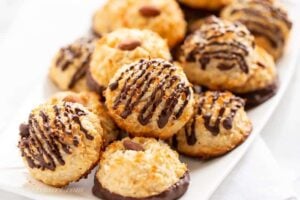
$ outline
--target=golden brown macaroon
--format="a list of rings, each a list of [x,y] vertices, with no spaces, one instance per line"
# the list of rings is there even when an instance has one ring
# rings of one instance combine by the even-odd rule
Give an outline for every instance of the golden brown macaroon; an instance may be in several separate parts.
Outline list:
[[[194,116],[189,121],[172,139],[172,145],[180,152],[186,155],[194,157],[199,157],[205,159],[222,155],[230,151],[245,140],[252,130],[252,125],[244,109],[244,100],[235,96],[229,92],[208,91],[195,96]]]
[[[172,150],[167,144],[162,141],[158,141],[154,139],[138,137],[132,139],[128,138],[112,143],[105,151],[100,161],[99,168],[95,176],[95,184],[93,188],[93,193],[98,197],[109,200],[123,199],[134,200],[155,199],[164,200],[177,199],[185,193],[189,184],[189,174],[186,165],[180,161],[177,152]]]
[[[249,75],[253,72],[251,64],[255,58],[254,55],[254,38],[247,29],[246,27],[238,23],[234,23],[220,19],[213,16],[205,19],[202,26],[196,31],[188,36],[183,45],[181,46],[180,61],[188,78],[192,83],[205,86],[214,90],[225,90],[223,89],[231,90],[237,87],[244,85],[248,79]]]
[[[177,0],[181,3],[190,7],[194,8],[212,10],[218,10],[234,1],[232,0]]]
[[[120,130],[116,125],[109,115],[106,107],[99,96],[95,93],[86,91],[78,93],[67,91],[65,92],[61,92],[57,93],[50,98],[49,101],[50,104],[56,104],[62,101],[65,102],[69,102],[82,104],[84,106],[99,117],[101,122],[101,126],[103,130],[103,147],[105,147],[110,143],[117,139],[121,131]]]
[[[235,23],[214,17],[209,17],[202,21],[202,26],[188,37],[182,46],[180,52],[180,61],[189,80],[196,85],[202,85],[212,90],[228,90],[234,93],[242,96],[247,99],[247,106],[252,107],[264,102],[275,94],[277,90],[277,72],[273,58],[264,50],[254,43],[254,38],[246,28],[245,26],[237,22]]]
[[[292,24],[285,9],[275,1],[265,0],[240,0],[231,4],[224,9],[221,14],[222,18],[232,21],[237,21],[243,23],[250,31],[255,37],[255,40],[257,44],[267,50],[274,58],[276,60],[282,56],[284,49],[286,43],[291,29],[292,28]]]
[[[91,89],[99,94],[102,94],[102,92],[107,86],[110,80],[116,72],[122,65],[127,64],[134,62],[143,58],[162,58],[168,60],[172,59],[167,45],[165,41],[160,36],[153,32],[148,30],[126,29],[120,29],[104,36],[97,42],[96,47],[94,53],[92,57],[91,65],[89,70],[87,79],[88,81],[88,85]]]
[[[50,69],[49,74],[50,78],[55,84],[59,89],[64,90],[83,91],[87,90],[86,80],[85,79],[86,71],[89,66],[96,39],[92,38],[80,38],[71,44],[67,46],[60,49],[53,59]]]
[[[182,68],[167,61],[160,59],[151,59],[149,60],[141,60],[132,64],[123,66],[115,75],[112,79],[105,95],[107,107],[111,116],[119,126],[125,130],[130,134],[134,136],[143,136],[160,138],[165,139],[170,137],[184,126],[191,116],[193,112],[193,90],[184,73]]]
[[[20,134],[19,147],[21,151],[24,162],[28,168],[31,175],[36,179],[48,185],[56,187],[62,187],[67,185],[72,182],[77,181],[83,177],[87,176],[97,163],[99,159],[102,145],[102,139],[103,131],[101,127],[99,118],[82,105],[77,103],[62,102],[54,105],[47,103],[39,106],[32,111],[29,117],[28,123],[20,125]]]
[[[182,12],[178,4],[175,0],[129,0],[110,0],[95,13],[93,20],[93,26],[94,32],[99,33],[107,33],[115,30],[121,28],[127,28],[148,29],[158,33],[161,37],[167,40],[170,47],[174,46],[181,41],[184,37],[186,29],[186,23]]]

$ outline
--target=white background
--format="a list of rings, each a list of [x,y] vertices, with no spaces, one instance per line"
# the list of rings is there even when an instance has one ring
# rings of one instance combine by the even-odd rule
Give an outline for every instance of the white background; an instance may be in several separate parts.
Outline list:
[[[262,132],[260,137],[256,139],[249,151],[213,195],[212,199],[218,200],[229,199],[297,199],[296,195],[300,195],[300,116],[300,69],[297,69],[292,81],[283,99],[267,125]],[[0,76],[0,134],[4,129],[22,104],[22,99],[30,89],[30,84],[36,80],[28,80],[22,74],[15,70],[8,68],[5,64],[1,62],[1,57],[6,55],[4,51],[0,57],[0,67],[1,71]],[[9,37],[10,31],[10,27],[13,26],[14,20],[16,18],[25,1],[21,0],[0,0],[0,49],[3,42]],[[19,197],[0,190],[0,199],[24,199],[23,197]],[[26,67],[30,70],[30,66],[21,66]],[[36,77],[37,80],[42,77]]]

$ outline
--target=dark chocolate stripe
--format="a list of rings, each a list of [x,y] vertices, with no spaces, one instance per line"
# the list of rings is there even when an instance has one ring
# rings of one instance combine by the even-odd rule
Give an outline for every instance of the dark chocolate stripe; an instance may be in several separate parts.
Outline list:
[[[205,70],[207,65],[210,61],[210,59],[221,59],[231,61],[237,61],[237,63],[242,71],[246,73],[249,73],[249,68],[245,60],[243,55],[239,53],[235,52],[231,52],[223,50],[218,50],[220,51],[203,52],[202,56],[199,61],[201,64],[202,69]]]
[[[186,140],[188,145],[194,145],[197,141],[196,132],[195,134],[196,124],[196,116],[195,116],[190,120],[192,120],[191,124],[190,121],[184,128]]]
[[[146,70],[144,69],[142,70],[140,70],[140,74],[139,74],[135,77],[130,85],[129,84],[125,90],[126,91],[130,90],[130,93],[126,96],[127,100],[125,103],[125,107],[126,109],[122,112],[121,116],[123,119],[127,118],[128,115],[131,114],[132,111],[134,107],[139,101],[145,92],[142,92],[134,102],[132,102],[132,99],[136,92],[143,86],[144,86],[145,82],[147,82],[151,74],[151,72],[146,73]],[[138,83],[136,82],[140,79],[142,79],[143,80]],[[135,88],[132,88],[133,87]]]
[[[249,54],[247,47],[243,44],[237,41],[229,42],[220,42],[214,41],[208,43],[204,45],[200,45],[200,44],[187,55],[186,60],[189,62],[195,62],[198,56],[200,57],[199,60],[202,69],[205,70],[207,65],[210,61],[210,60],[215,58],[218,59],[223,59],[228,60],[237,61],[239,66],[243,72],[248,73],[249,69],[247,64],[244,58],[246,56]],[[234,66],[233,64],[229,65],[224,63],[225,64],[221,66],[217,66],[219,69],[224,71],[233,68]],[[213,46],[217,46],[221,49],[227,48],[229,50],[220,50],[210,51],[206,48],[208,48]]]
[[[222,118],[225,111],[225,109],[223,106],[219,111],[218,116],[214,124],[212,125],[210,124],[212,115],[211,114],[207,114],[203,116],[204,122],[204,124],[207,130],[208,129],[213,135],[217,135],[219,133],[220,129],[219,127],[221,119]]]
[[[72,48],[72,46],[67,46],[69,47],[63,48],[60,51],[60,55],[57,60],[56,62],[56,66],[60,68],[61,68],[62,71],[64,71],[68,68],[71,63],[72,65],[73,59],[74,59],[82,55],[79,49]]]
[[[57,143],[59,143],[62,147],[65,153],[71,154],[70,153],[70,147],[62,142],[60,141],[59,137],[55,137],[55,133],[54,135],[50,130],[49,117],[42,111],[40,111],[40,116],[43,120],[43,125],[44,131],[48,134],[42,134],[42,138],[46,143],[49,147],[51,153],[55,156],[57,160],[60,164],[64,164],[64,159],[63,161],[62,156],[60,153],[59,148]],[[41,132],[42,133],[44,133],[43,132],[40,128]]]
[[[89,135],[87,130],[83,127],[78,117],[86,115],[84,111],[79,108],[72,108],[68,103],[64,103],[64,111],[57,106],[53,106],[55,117],[52,123],[49,116],[43,111],[39,111],[39,116],[42,120],[41,126],[37,118],[35,118],[33,114],[30,115],[28,125],[25,130],[29,134],[21,134],[21,139],[19,143],[20,148],[23,156],[27,160],[29,167],[34,168],[38,168],[51,170],[55,170],[56,166],[65,164],[63,157],[62,151],[67,154],[71,154],[72,153],[70,145],[66,144],[57,131],[61,132],[68,134],[72,134],[73,126],[72,128],[71,119],[72,119],[80,126],[80,130],[84,133],[87,139],[93,139],[93,136]],[[62,120],[62,118],[66,119],[66,123],[69,126],[66,126]],[[55,129],[51,128],[51,123],[55,124]],[[77,146],[79,141],[76,141],[74,145]]]
[[[170,117],[173,113],[173,111],[175,108],[178,102],[179,96],[185,91],[187,87],[183,86],[186,84],[182,83],[179,83],[172,94],[169,96],[165,103],[165,107],[162,110],[158,118],[158,119],[157,123],[159,128],[162,128],[167,124]]]
[[[143,63],[140,63],[139,70],[131,70],[130,74],[127,77],[124,83],[124,85],[121,90],[121,91],[117,97],[114,102],[113,109],[116,109],[121,102],[129,96],[127,94],[128,92],[138,79],[138,78],[134,76],[141,71],[145,70],[144,67]],[[123,75],[123,72],[120,77],[116,82],[117,84],[118,82],[118,81],[122,79]],[[133,78],[133,82],[132,80]],[[111,86],[110,87],[111,89]]]
[[[143,88],[142,90],[136,99],[136,101],[131,104],[130,103],[129,109],[126,108],[125,112],[128,112],[126,113],[131,114],[133,108],[138,104],[140,100],[146,93],[150,84],[154,82],[157,76],[161,75],[162,71],[163,73],[163,68],[161,68],[161,69],[157,74],[153,73],[151,73],[151,77],[149,80],[150,74],[148,75],[146,79],[139,81],[143,83]],[[159,102],[155,101],[156,95],[157,97],[156,93],[157,89],[155,89],[155,90],[151,95],[150,99],[153,101],[149,102],[145,104],[149,106],[144,106],[141,111],[138,117],[138,121],[143,125],[146,125],[151,117],[152,116],[151,113],[146,117],[143,116],[147,109],[151,107],[151,104],[156,106],[153,106],[152,113],[156,110],[155,109]],[[164,77],[167,78],[167,77],[168,76]],[[135,92],[135,90],[132,91]],[[130,102],[129,100],[128,102]],[[126,105],[125,107],[127,107]],[[132,94],[133,96],[133,93]]]
[[[182,105],[175,114],[176,119],[178,119],[182,114],[189,101],[191,97],[191,92],[189,87],[186,87],[184,91],[185,99]]]
[[[252,4],[257,4],[263,7],[268,11],[271,13],[272,17],[273,17],[284,22],[289,29],[291,29],[292,25],[291,21],[289,20],[286,12],[279,8],[275,7],[273,3],[271,2],[256,0],[254,0],[249,2],[250,6]]]
[[[89,134],[87,130],[82,126],[80,119],[78,116],[73,116],[72,119],[79,125],[80,129],[85,135],[85,136],[88,140],[92,140],[95,138],[93,136]]]
[[[248,48],[243,44],[237,41],[228,42],[224,42],[212,41],[214,42],[210,42],[206,44],[199,48],[198,47],[198,51],[200,51],[204,50],[209,47],[214,46],[225,47],[229,47],[231,49],[241,50],[245,55],[248,55],[249,53]]]
[[[246,26],[252,34],[258,36],[262,36],[266,38],[274,48],[276,48],[280,47],[285,40],[282,32],[280,28],[275,25],[271,25],[260,23],[262,22],[246,19],[240,19],[239,22],[240,22]]]
[[[88,70],[91,58],[91,54],[89,54],[87,58],[76,71],[73,75],[70,82],[68,86],[69,89],[72,89],[79,80],[83,78],[86,74],[87,70]]]
[[[193,116],[184,128],[184,130],[186,141],[188,145],[194,145],[197,141],[195,126],[196,126],[196,118],[202,116],[204,123],[205,128],[211,132],[215,136],[219,134],[220,130],[220,125],[222,125],[225,129],[229,130],[232,129],[232,122],[238,110],[244,106],[244,102],[241,98],[237,97],[231,97],[228,101],[224,102],[222,106],[219,108],[218,113],[214,122],[212,122],[212,114],[209,113],[209,111],[203,112],[203,106],[206,102],[207,96],[201,96],[199,102],[196,106],[195,108],[195,112]],[[209,110],[213,110],[215,106],[215,104],[221,96],[223,94],[217,91],[213,93],[211,105],[210,104]],[[231,107],[229,112],[226,115],[226,109],[228,106]]]
[[[34,145],[37,149],[38,154],[32,155],[35,160],[39,161],[39,163],[43,170],[44,169],[48,168],[46,169],[54,170],[56,166],[54,159],[51,154],[51,149],[49,149],[50,152],[47,151],[44,147],[41,141],[42,138],[43,140],[46,138],[38,123],[36,119],[32,118],[32,126],[29,127],[33,128],[29,130],[34,133],[36,134],[32,134],[33,143]],[[46,146],[49,148],[48,142],[46,139]],[[45,158],[46,158],[48,159],[46,160]],[[59,158],[56,159],[59,160]]]
[[[173,74],[174,70],[171,70],[170,74],[165,75],[165,76],[162,82],[161,81],[158,85],[154,90],[149,99],[142,109],[138,117],[139,122],[143,125],[145,125],[149,122],[153,115],[158,105],[161,103],[163,95],[165,94],[165,91],[167,88],[172,86],[176,80],[176,78],[174,77],[172,77],[172,72]],[[159,75],[163,72],[163,68],[159,71],[158,75]],[[166,87],[166,83],[167,81],[168,85]]]
[[[124,105],[124,109],[121,113],[120,116],[125,119],[130,115],[135,107],[141,103],[141,100],[154,82],[165,70],[169,70],[155,87],[141,109],[137,119],[143,126],[149,123],[159,105],[165,103],[165,104],[160,113],[157,122],[159,128],[163,128],[168,121],[170,116],[174,114],[176,118],[179,118],[187,105],[191,95],[190,92],[190,88],[183,83],[177,83],[180,79],[172,74],[177,69],[171,63],[154,60],[143,60],[134,64],[119,76],[116,81],[108,86],[112,90],[119,88],[119,81],[124,80],[122,88],[114,100],[113,109],[117,109],[120,104]],[[175,90],[166,101],[162,100],[165,94],[165,90],[175,87]],[[178,99],[182,94],[185,99],[184,102],[177,108]],[[125,72],[128,76],[124,77]],[[153,69],[148,69],[153,67]]]

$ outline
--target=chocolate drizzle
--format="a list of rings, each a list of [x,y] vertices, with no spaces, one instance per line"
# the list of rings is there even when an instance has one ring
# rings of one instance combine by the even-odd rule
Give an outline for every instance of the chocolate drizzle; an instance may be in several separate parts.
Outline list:
[[[210,131],[212,135],[216,136],[219,134],[221,125],[223,126],[223,128],[228,130],[232,129],[232,123],[237,112],[240,109],[244,106],[244,102],[241,98],[233,96],[226,98],[225,94],[217,91],[213,92],[204,93],[197,97],[198,98],[196,105],[194,109],[194,115],[186,125],[183,129],[185,134],[186,141],[188,145],[193,145],[197,142],[196,131],[196,122],[199,117],[202,117],[204,122],[206,129]],[[213,113],[217,113],[215,117],[213,117]],[[218,101],[222,101],[222,104],[218,103]],[[222,100],[219,99],[222,98]]]
[[[60,50],[59,55],[56,61],[56,66],[59,68],[63,71],[64,71],[68,69],[70,65],[75,64],[74,60],[77,60],[79,66],[76,66],[77,69],[73,75],[68,85],[68,89],[72,89],[78,81],[84,77],[89,66],[89,64],[91,59],[91,55],[94,49],[93,39],[85,38],[81,38],[74,43],[68,46],[63,48]]]
[[[73,61],[76,58],[81,56],[81,51],[80,53],[79,49],[73,48],[72,46],[68,46],[68,47],[61,48],[59,53],[59,57],[57,58],[56,65],[59,68],[63,71],[65,71]]]
[[[293,25],[288,18],[287,13],[281,9],[275,6],[273,2],[267,1],[251,0],[253,1],[247,1],[243,2],[241,8],[233,8],[229,14],[234,15],[240,16],[237,20],[243,24],[247,26],[251,33],[257,36],[261,36],[267,39],[273,48],[280,48],[284,45],[285,39],[284,34],[281,28],[277,22],[280,21],[286,26],[289,31]],[[241,13],[245,13],[245,15],[241,15]]]
[[[188,43],[194,36],[202,39],[200,41],[206,40],[203,42],[193,42],[194,47],[186,56],[186,62],[198,62],[202,70],[206,70],[207,66],[211,63],[211,60],[219,60],[219,64],[215,67],[222,71],[230,70],[237,66],[245,73],[249,73],[249,67],[245,57],[249,55],[249,50],[248,45],[244,42],[239,41],[234,38],[230,39],[225,42],[220,42],[220,37],[226,37],[227,34],[236,34],[236,37],[245,37],[250,36],[249,32],[241,28],[239,29],[236,27],[240,26],[234,23],[230,24],[226,24],[221,21],[215,17],[210,17],[211,20],[206,20],[206,29],[200,29],[191,35],[187,40]]]
[[[176,118],[179,118],[182,114],[189,101],[191,94],[191,88],[186,83],[181,81],[181,78],[175,75],[176,67],[167,61],[153,60],[142,60],[139,62],[134,64],[122,73],[117,80],[109,85],[109,89],[113,91],[119,88],[120,91],[114,100],[113,109],[117,109],[121,104],[124,105],[124,110],[120,112],[120,116],[125,120],[131,114],[135,107],[141,103],[141,99],[147,94],[150,93],[149,98],[145,99],[145,103],[138,115],[138,121],[143,125],[147,125],[152,118],[155,112],[159,112],[158,117],[157,124],[159,128],[165,127],[172,115]],[[173,91],[168,97],[166,91],[173,89]],[[183,103],[179,106],[179,99],[183,99]],[[150,85],[152,85],[155,84],[154,89],[150,89]],[[122,79],[124,81],[123,86],[119,83]],[[160,111],[158,110],[161,106],[163,105]],[[158,78],[161,80],[157,83]]]
[[[74,87],[76,83],[86,75],[87,70],[88,70],[91,58],[91,54],[89,54],[86,60],[82,63],[81,67],[78,68],[72,77],[70,82],[69,83],[68,88],[70,89]]]
[[[60,106],[54,105],[52,108],[55,114],[54,119],[51,119],[49,115],[47,115],[45,111],[41,110],[37,116],[33,114],[30,115],[27,125],[22,124],[20,127],[20,134],[21,138],[19,143],[19,147],[21,151],[22,155],[27,161],[29,167],[34,168],[38,168],[44,170],[46,169],[54,171],[57,165],[65,165],[64,157],[65,154],[72,154],[72,144],[77,147],[79,144],[78,138],[73,137],[72,143],[66,141],[64,137],[68,138],[68,135],[71,135],[75,128],[74,125],[77,124],[85,135],[87,139],[92,140],[93,136],[89,135],[85,128],[82,125],[79,119],[80,115],[81,116],[87,115],[84,111],[78,108],[72,108],[69,103],[65,103]],[[71,123],[71,120],[76,123],[74,124]]]
[[[285,40],[284,37],[284,35],[281,29],[275,25],[269,24],[265,24],[261,22],[248,19],[240,19],[239,22],[240,22],[246,26],[253,35],[257,36],[261,36],[265,38],[266,38],[273,48],[278,48],[282,46]]]
[[[259,5],[265,8],[265,10],[269,11],[273,18],[275,18],[284,22],[289,29],[291,29],[292,25],[291,21],[289,20],[286,12],[280,8],[273,5],[275,4],[271,1],[270,1],[253,0],[249,2],[250,4]]]

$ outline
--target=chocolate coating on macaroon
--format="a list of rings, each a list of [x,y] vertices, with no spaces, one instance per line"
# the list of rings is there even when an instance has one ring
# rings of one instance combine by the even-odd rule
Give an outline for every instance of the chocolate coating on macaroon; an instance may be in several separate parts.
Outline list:
[[[118,194],[110,192],[109,190],[105,189],[97,179],[96,176],[94,180],[94,185],[92,191],[95,196],[108,200],[175,200],[180,198],[187,190],[189,185],[190,179],[189,173],[187,171],[180,179],[179,181],[161,193],[153,196],[140,198],[128,197],[122,196]]]

